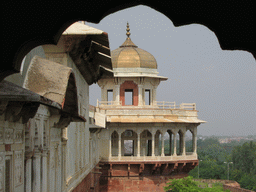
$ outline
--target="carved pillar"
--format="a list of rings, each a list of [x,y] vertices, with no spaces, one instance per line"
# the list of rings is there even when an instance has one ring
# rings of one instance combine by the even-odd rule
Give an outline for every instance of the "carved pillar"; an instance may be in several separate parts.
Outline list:
[[[164,134],[162,132],[161,137],[162,147],[161,152],[161,156],[165,156],[164,151]]]
[[[109,142],[109,158],[113,157],[112,156],[112,135],[110,131]]]
[[[196,154],[197,152],[197,129],[195,126],[193,133],[193,154]]]
[[[185,141],[185,132],[182,132],[182,155],[185,156],[186,154]]]
[[[173,152],[173,156],[177,156],[177,142],[176,135],[177,137],[177,133],[176,131],[173,135],[173,143],[174,147]]]
[[[30,154],[28,155],[26,155],[26,182],[25,186],[26,192],[31,192],[32,190],[32,177],[31,179],[32,173],[32,155]]]
[[[152,100],[151,105],[155,103],[156,101],[156,94],[157,86],[154,86],[152,90],[152,99],[151,97]]]
[[[118,136],[119,136],[118,139],[118,157],[121,158],[121,134],[119,131]]]
[[[155,157],[155,132],[152,132],[152,157]]]
[[[120,100],[120,85],[115,85],[114,87],[116,88],[113,90],[114,98],[113,96],[113,101],[119,102]]]
[[[143,85],[138,85],[138,106],[143,106],[144,105],[143,98],[144,100],[143,95]]]
[[[41,190],[41,153],[38,151],[36,151],[34,155],[33,162],[33,191],[35,191],[40,192]]]
[[[140,133],[137,133],[137,157],[140,157]]]
[[[48,171],[47,166],[47,159],[48,153],[49,152],[45,151],[42,153],[42,192],[47,192],[47,182],[48,176],[47,169]]]

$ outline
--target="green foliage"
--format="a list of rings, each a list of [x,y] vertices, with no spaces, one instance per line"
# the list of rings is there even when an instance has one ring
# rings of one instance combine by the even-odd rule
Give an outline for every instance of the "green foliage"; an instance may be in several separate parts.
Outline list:
[[[171,182],[167,184],[169,185],[164,188],[165,190],[166,191],[179,192],[183,191],[181,192],[197,192],[199,187],[198,186],[196,182],[192,180],[192,177],[186,177],[182,179],[176,179],[170,180]]]
[[[241,146],[236,146],[233,150],[231,156],[232,156],[232,160],[236,169],[239,169],[246,173],[254,173],[252,174],[256,175],[256,142],[248,142],[250,143],[245,143]]]
[[[251,190],[256,191],[256,175],[248,174],[243,174],[241,178],[239,179],[239,183],[242,188],[250,189]]]
[[[198,156],[200,160],[200,165],[191,171],[190,171],[189,175],[198,178],[198,168],[199,170],[200,178],[209,179],[227,179],[228,169],[227,164],[224,164],[224,162],[233,162],[233,164],[229,164],[229,176],[231,180],[235,180],[240,184],[242,188],[253,190],[256,190],[256,142],[254,141],[249,142],[241,141],[242,142],[235,141],[228,143],[220,144],[216,138],[210,138],[203,140],[198,140]]]
[[[211,188],[206,187],[204,188],[200,188],[200,183],[193,180],[193,177],[189,176],[182,179],[174,179],[169,181],[171,182],[166,184],[168,185],[163,189],[167,192],[203,192],[222,192],[224,191],[222,187],[223,186],[217,185],[219,186],[214,186]]]
[[[228,175],[228,166],[223,162],[234,162],[229,164],[229,179],[236,181],[240,184],[242,188],[248,189],[256,191],[256,139],[255,141],[256,136],[250,136],[255,140],[248,142],[247,140],[233,141],[229,143],[219,143],[218,138],[214,137],[203,140],[201,139],[197,140],[197,147],[198,159],[202,160],[197,167],[190,171],[189,175],[195,178],[198,178],[198,168],[200,178],[207,179],[227,179]],[[192,144],[191,140],[186,142],[186,147],[187,151],[192,151]],[[169,141],[165,139],[165,152],[168,153],[169,151]],[[179,142],[177,142],[177,149],[179,149]]]
[[[244,188],[252,190],[256,190],[256,142],[250,142],[242,144],[244,145],[234,147],[232,151],[231,157],[234,164],[234,170],[231,171],[231,178],[235,180],[240,184],[242,188]]]

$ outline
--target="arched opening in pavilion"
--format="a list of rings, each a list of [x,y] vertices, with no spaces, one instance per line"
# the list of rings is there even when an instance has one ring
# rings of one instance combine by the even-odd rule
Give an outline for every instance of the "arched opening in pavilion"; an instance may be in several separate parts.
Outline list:
[[[140,149],[141,151],[140,152],[141,156],[151,156],[152,154],[152,136],[151,132],[147,131],[149,130],[144,130],[140,135],[140,142],[141,140],[140,146],[141,144]]]
[[[119,138],[117,131],[114,131],[111,135],[111,152],[112,156],[118,156],[118,136]]]
[[[121,152],[122,156],[136,156],[137,152],[137,133],[132,130],[128,130],[124,131],[121,135]]]
[[[161,156],[161,135],[162,135],[160,131],[158,129],[155,135],[155,156]]]
[[[194,146],[193,145],[193,134],[191,130],[187,130],[185,139],[186,141],[185,140],[186,148],[186,154],[189,155],[193,153]]]
[[[164,152],[165,156],[171,156],[173,153],[173,145],[174,147],[173,142],[173,132],[172,134],[171,130],[167,130],[167,131],[164,138],[164,145],[165,143]]]
[[[176,141],[177,147],[177,155],[182,155],[183,154],[184,142],[185,141],[184,138],[184,133],[180,130],[179,129],[176,139],[177,137],[177,143]]]

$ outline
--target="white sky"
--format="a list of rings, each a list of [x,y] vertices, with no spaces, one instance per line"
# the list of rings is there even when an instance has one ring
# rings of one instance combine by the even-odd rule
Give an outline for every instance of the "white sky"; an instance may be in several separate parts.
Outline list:
[[[137,46],[149,52],[156,58],[158,65],[158,71],[160,76],[164,76],[170,78],[166,81],[161,83],[157,90],[157,101],[176,101],[177,104],[183,103],[196,103],[197,107],[199,118],[208,122],[198,127],[198,134],[207,135],[226,135],[230,136],[247,135],[256,135],[256,62],[252,54],[244,51],[224,51],[220,48],[218,40],[214,33],[205,26],[197,24],[193,24],[179,27],[175,27],[170,19],[161,13],[145,6],[138,6],[117,12],[106,17],[98,24],[87,23],[87,25],[100,29],[108,33],[111,51],[117,48],[126,40],[126,23],[129,22],[130,26],[131,39]],[[97,97],[100,101],[100,90],[98,85],[90,85],[90,104],[96,105]]]

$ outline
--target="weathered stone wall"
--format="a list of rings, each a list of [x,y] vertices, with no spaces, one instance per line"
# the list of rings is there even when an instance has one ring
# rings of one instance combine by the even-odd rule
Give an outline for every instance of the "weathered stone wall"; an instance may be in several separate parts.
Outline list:
[[[5,121],[5,113],[0,116],[0,192],[5,191],[5,189],[9,189],[11,191],[16,192],[20,192],[24,191],[24,161],[25,141],[24,132],[25,128],[25,124],[22,124],[21,118],[18,122]],[[6,182],[7,178],[9,182]],[[10,185],[5,186],[8,183]],[[8,175],[5,174],[8,173]]]

